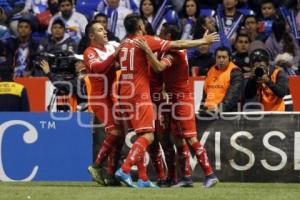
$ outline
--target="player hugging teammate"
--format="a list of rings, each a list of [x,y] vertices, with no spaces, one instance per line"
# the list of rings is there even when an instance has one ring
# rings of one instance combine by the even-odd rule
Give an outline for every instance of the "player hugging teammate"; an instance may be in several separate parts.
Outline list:
[[[96,115],[106,128],[106,137],[99,152],[97,159],[93,165],[89,167],[89,171],[94,179],[102,185],[107,185],[103,173],[103,161],[123,143],[123,132],[115,118],[122,119],[130,129],[134,130],[137,136],[123,164],[115,173],[115,178],[130,187],[137,187],[141,188],[148,187],[158,188],[158,186],[187,187],[192,185],[189,157],[189,148],[195,153],[197,159],[205,174],[204,187],[213,187],[218,181],[208,160],[205,148],[200,143],[197,138],[196,126],[193,99],[188,84],[188,66],[185,49],[198,46],[204,43],[209,43],[219,40],[219,36],[215,33],[204,35],[202,39],[194,40],[178,40],[178,29],[172,25],[165,24],[162,30],[161,38],[146,35],[144,20],[136,14],[132,14],[125,17],[124,24],[127,34],[121,46],[104,58],[91,62],[87,62],[91,74],[107,75],[117,58],[121,68],[121,75],[119,80],[118,101],[111,104],[111,96],[107,95],[97,102],[109,102],[115,109],[108,108],[107,112],[112,112],[112,118],[108,120],[98,112],[103,112],[102,108],[94,109]],[[157,186],[148,179],[145,163],[145,153],[148,150],[157,173]],[[104,34],[104,40],[99,39],[94,41],[101,44],[97,46],[91,46],[100,50],[94,52],[95,55],[108,54],[108,45]],[[178,161],[183,177],[177,181],[175,152],[171,140],[171,136],[177,149]],[[130,172],[133,165],[137,166],[138,177],[137,186],[132,181]],[[160,145],[164,151],[169,175],[165,175],[165,169],[162,158],[162,152]],[[85,61],[95,56],[85,53]],[[112,121],[115,128],[111,131],[111,126],[107,122]],[[165,98],[156,98],[157,94],[162,94]],[[90,40],[94,39],[93,33],[89,35]],[[168,95],[163,95],[163,91]],[[155,118],[156,122],[154,127]]]

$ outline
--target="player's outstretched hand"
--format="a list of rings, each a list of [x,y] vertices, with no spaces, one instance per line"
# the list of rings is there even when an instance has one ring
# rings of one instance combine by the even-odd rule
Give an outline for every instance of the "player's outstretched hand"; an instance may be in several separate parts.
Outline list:
[[[142,50],[146,51],[150,50],[150,49],[147,43],[144,39],[135,39],[134,42],[135,46],[137,46],[137,47],[142,49]]]
[[[207,43],[210,43],[220,41],[220,37],[218,33],[216,32],[214,32],[210,34],[208,34],[208,30],[207,30],[204,35],[202,39]]]

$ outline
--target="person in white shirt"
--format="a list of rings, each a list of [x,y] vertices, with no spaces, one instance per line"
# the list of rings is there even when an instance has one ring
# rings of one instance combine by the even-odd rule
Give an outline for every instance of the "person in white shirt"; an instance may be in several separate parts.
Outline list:
[[[80,40],[84,34],[86,25],[88,24],[88,22],[86,18],[83,14],[76,12],[74,9],[73,1],[71,0],[59,0],[59,8],[60,12],[53,16],[49,23],[48,30],[47,32],[50,34],[53,21],[57,19],[58,18],[62,19],[66,26],[66,33],[78,44]]]
[[[127,15],[132,13],[132,10],[129,9],[125,7],[121,7],[120,4],[120,0],[105,0],[103,1],[101,0],[98,6],[97,10],[99,13],[103,13],[107,15],[108,19],[108,30],[115,34],[118,38],[122,40],[125,37],[126,33],[125,28],[123,23],[125,18]]]

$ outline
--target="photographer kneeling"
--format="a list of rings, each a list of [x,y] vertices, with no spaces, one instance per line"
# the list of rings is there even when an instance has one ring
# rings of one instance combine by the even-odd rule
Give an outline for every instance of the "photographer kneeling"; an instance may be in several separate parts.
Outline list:
[[[262,49],[257,49],[252,51],[250,55],[250,67],[252,68],[250,77],[246,85],[245,90],[245,103],[252,102],[259,103],[261,109],[265,111],[285,111],[285,106],[283,98],[289,91],[288,84],[288,79],[286,73],[279,68],[270,64],[270,57],[267,51]],[[245,108],[249,108],[249,106],[244,106]]]

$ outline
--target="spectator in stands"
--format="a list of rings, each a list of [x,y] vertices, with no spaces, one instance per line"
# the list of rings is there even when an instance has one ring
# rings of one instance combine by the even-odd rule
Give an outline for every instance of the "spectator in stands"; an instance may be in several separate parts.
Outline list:
[[[292,55],[293,59],[292,64],[297,68],[299,64],[300,60],[300,51],[299,46],[297,41],[292,34],[288,32],[287,27],[287,25],[284,19],[280,17],[276,17],[276,19],[273,24],[272,28],[272,32],[270,36],[268,38],[265,44],[268,51],[271,57],[271,60],[274,60],[278,54],[288,53]]]
[[[197,19],[195,27],[194,34],[193,38],[195,39],[202,38],[205,32],[208,31],[209,33],[218,32],[214,18],[209,16],[201,16]],[[212,43],[210,46],[210,52],[213,53],[214,53],[217,48],[221,46],[224,46],[230,49],[231,49],[231,43],[227,39],[224,34],[220,34],[220,41]],[[188,51],[189,53],[189,48]]]
[[[233,53],[232,60],[238,67],[240,67],[244,75],[244,77],[246,77],[248,76],[250,71],[251,71],[249,60],[249,55],[250,39],[248,35],[246,34],[241,34],[241,33],[237,35],[234,46],[235,48],[235,52]]]
[[[102,13],[98,13],[98,14],[94,16],[94,20],[99,22],[104,27],[107,32],[107,35],[108,41],[113,41],[120,42],[120,39],[113,34],[115,33],[112,33],[112,32],[108,30],[108,19],[106,15]]]
[[[64,23],[66,27],[66,33],[78,44],[81,38],[83,37],[86,25],[88,24],[88,22],[85,16],[80,13],[76,12],[74,9],[73,0],[59,0],[59,11],[61,11],[51,18],[48,28],[48,32],[50,35],[53,21],[54,21],[58,18],[60,18]]]
[[[126,10],[128,9],[132,11],[133,12],[137,13],[139,10],[139,6],[140,0],[117,0],[120,1],[119,5],[121,9],[126,9]],[[99,2],[97,2],[97,10],[104,10],[108,5],[108,1],[106,0],[99,0]],[[113,3],[117,1],[113,0],[114,1]]]
[[[7,44],[7,51],[8,55],[7,56],[8,64],[14,67],[14,73],[16,77],[20,77],[27,76],[31,75],[31,71],[32,69],[34,56],[36,53],[38,47],[38,43],[32,39],[31,35],[32,31],[32,29],[31,22],[26,19],[19,19],[17,29],[18,37],[8,39]]]
[[[282,54],[278,54],[275,59],[274,64],[275,62],[275,66],[278,66],[282,68],[282,70],[286,72],[289,76],[293,76],[298,74],[299,73],[297,68],[293,65],[293,56],[289,53],[286,52]]]
[[[219,33],[225,35],[228,40],[232,43],[234,42],[235,34],[238,28],[242,22],[243,20],[243,14],[238,11],[236,7],[238,2],[238,0],[223,0],[223,2],[222,6],[217,9],[216,18],[217,24],[219,31]]]
[[[38,22],[36,16],[38,14],[45,11],[47,8],[47,0],[38,0],[40,1],[32,0],[26,0],[24,9],[20,12],[20,16],[21,15],[23,19],[29,19],[27,20],[31,21],[32,29],[33,31],[37,31],[39,27],[38,26]],[[19,21],[14,21],[14,27],[17,26],[18,22]]]
[[[193,35],[195,23],[199,15],[200,10],[199,9],[199,2],[196,0],[185,0],[185,1],[182,12],[181,25],[183,32],[181,38],[182,39],[193,39]]]
[[[0,8],[0,41],[3,40],[5,40],[10,37],[10,33],[9,28],[6,23],[7,18],[6,17],[4,9],[1,6]]]
[[[41,56],[38,60],[43,59],[41,58],[55,59],[48,54],[61,54],[69,52],[71,55],[71,53],[75,53],[77,50],[77,46],[75,42],[69,35],[65,33],[66,28],[64,22],[60,19],[56,19],[52,24],[51,31],[51,35],[47,38],[43,40],[40,44],[38,48],[38,52]],[[39,69],[35,69],[35,76],[39,76],[43,75]],[[75,70],[75,65],[74,68]]]
[[[5,41],[0,40],[0,64],[3,64],[7,62],[7,51],[6,46],[4,42]]]
[[[270,62],[270,57],[267,51],[262,49],[258,49],[250,52],[250,65],[252,69],[252,73],[246,85],[245,90],[245,102],[255,102],[260,103],[259,109],[266,111],[285,111],[285,107],[284,103],[283,98],[289,92],[288,83],[288,79],[286,73],[279,68],[271,65]],[[249,108],[248,106],[245,108]]]
[[[97,10],[99,13],[103,13],[107,15],[108,19],[108,30],[109,30],[114,33],[118,38],[122,40],[125,37],[126,33],[125,28],[123,23],[125,18],[128,14],[132,13],[132,10],[128,9],[125,7],[121,7],[120,4],[120,0],[106,0],[107,5],[104,4],[104,6],[98,6]]]
[[[261,33],[259,33],[259,25],[257,17],[254,15],[248,15],[244,17],[243,27],[244,26],[246,32],[250,38],[251,43],[252,42],[256,40],[259,40],[263,42],[267,39],[267,36],[265,34]]]
[[[224,112],[228,112],[237,110],[238,103],[241,97],[241,93],[243,86],[243,76],[240,68],[235,65],[231,60],[231,52],[229,48],[224,47],[220,47],[216,49],[215,55],[216,65],[212,66],[208,72],[205,82],[203,95],[202,102],[200,108],[200,113],[205,111]]]
[[[156,0],[141,0],[140,2],[140,6],[139,11],[141,16],[145,18],[149,23],[153,23],[152,22],[156,14],[157,10],[157,5],[155,1]]]
[[[261,13],[261,17],[259,20],[259,32],[264,33],[266,36],[267,38],[272,32],[272,25],[276,16],[276,6],[273,0],[263,0],[261,5],[260,6]]]
[[[25,0],[1,0],[0,3],[0,10],[2,10],[2,18],[5,19],[7,24],[10,24],[10,28],[14,34],[17,34],[16,28],[17,29],[15,21],[21,18],[22,17],[21,14],[20,14],[23,9],[25,5]],[[1,17],[1,14],[0,16]],[[1,19],[0,20],[1,22]]]
[[[9,65],[5,65],[1,64],[0,67],[0,111],[29,111],[29,103],[27,94],[26,89],[23,85],[16,83],[13,80],[13,70]]]
[[[189,60],[189,74],[193,76],[206,76],[208,71],[212,65],[213,66],[215,63],[215,59],[213,55],[209,50],[210,48],[210,44],[204,44],[199,46],[197,51],[194,52],[194,53]]]
[[[36,14],[36,17],[39,25],[39,29],[41,29],[43,30],[48,28],[51,18],[59,12],[59,9],[58,0],[47,0],[47,9],[42,12]]]

